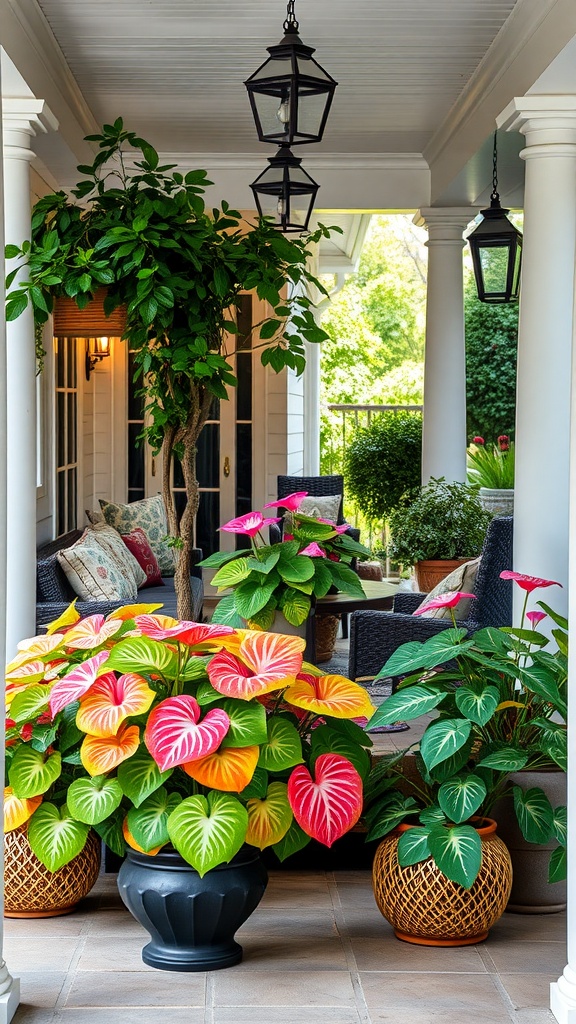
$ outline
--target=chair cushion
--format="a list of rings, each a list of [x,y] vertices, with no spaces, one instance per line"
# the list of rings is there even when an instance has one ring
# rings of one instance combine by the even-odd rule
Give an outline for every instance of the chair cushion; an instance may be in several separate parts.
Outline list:
[[[335,495],[319,496],[309,495],[302,500],[299,506],[298,511],[308,516],[312,516],[329,520],[336,524],[342,498],[340,494]]]
[[[469,593],[474,593],[477,574],[480,563],[480,556],[459,566],[428,593],[418,607],[422,607],[433,599],[449,592],[458,591]],[[421,613],[421,616],[439,619],[451,619],[450,608],[435,608]],[[458,604],[455,611],[457,619],[467,619],[472,599],[464,598]]]
[[[135,527],[130,533],[121,535],[121,540],[137,561],[144,575],[144,581],[139,584],[139,589],[155,586],[164,586],[159,566],[145,533],[141,528]]]
[[[143,529],[158,563],[162,576],[173,576],[175,567],[172,549],[167,542],[168,529],[165,510],[162,495],[158,494],[129,504],[118,504],[100,499],[100,503],[106,522],[121,534],[131,533],[135,526]]]
[[[137,590],[134,578],[130,579],[125,575],[120,563],[114,558],[110,548],[105,548],[100,542],[95,531],[91,528],[86,529],[79,540],[70,547],[57,552],[57,559],[75,593],[83,600],[104,600],[134,602],[137,597]]]
[[[101,545],[110,552],[114,560],[118,562],[122,572],[129,580],[134,582],[137,589],[146,584],[147,575],[134,554],[125,544],[121,535],[112,527],[103,522],[94,524],[91,528]]]

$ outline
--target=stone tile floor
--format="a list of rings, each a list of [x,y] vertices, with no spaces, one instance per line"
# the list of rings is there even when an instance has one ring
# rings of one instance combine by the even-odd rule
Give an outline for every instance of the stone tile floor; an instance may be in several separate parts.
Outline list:
[[[170,1024],[463,1024],[473,1017],[485,1024],[548,1024],[554,1020],[547,1009],[549,983],[558,978],[565,964],[565,920],[563,914],[534,916],[505,914],[485,943],[470,947],[443,949],[414,946],[398,941],[374,904],[369,871],[273,871],[262,903],[237,935],[245,951],[242,964],[222,971],[188,975],[159,971],[144,965],[139,954],[148,936],[123,907],[117,892],[115,875],[102,875],[93,891],[70,916],[39,920],[5,920],[4,954],[10,973],[21,978],[21,1002],[14,1024],[156,1024],[161,1019]]]

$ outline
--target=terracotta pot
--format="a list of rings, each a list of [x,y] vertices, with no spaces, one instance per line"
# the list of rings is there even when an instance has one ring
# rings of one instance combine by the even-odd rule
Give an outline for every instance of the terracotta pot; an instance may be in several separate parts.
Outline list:
[[[27,824],[7,833],[4,838],[4,882],[5,916],[12,918],[36,918],[58,916],[69,913],[79,901],[87,895],[97,880],[100,868],[101,840],[94,831],[90,831],[85,847],[74,859],[53,873],[41,863],[32,851],[27,836]]]
[[[480,505],[494,515],[513,515],[514,509],[514,489],[498,488],[490,488],[480,487],[479,492]]]
[[[498,830],[510,852],[513,868],[513,883],[507,910],[518,913],[555,913],[566,909],[567,885],[566,880],[548,883],[548,868],[551,852],[558,844],[554,841],[544,844],[527,843],[520,830],[513,807],[512,795],[497,802],[491,812],[498,823]],[[566,804],[567,795],[567,778],[562,770],[550,770],[522,771],[510,774],[508,781],[511,785],[519,785],[523,790],[538,787],[544,791],[553,807]]]
[[[496,834],[496,822],[487,818],[479,820],[478,830],[482,843],[482,861],[479,875],[469,890],[446,878],[431,858],[407,867],[401,867],[398,862],[397,853],[398,838],[412,825],[401,825],[383,840],[376,852],[373,867],[373,885],[376,902],[383,916],[391,923],[398,938],[414,944],[440,946],[458,946],[478,943],[487,938],[490,927],[500,918],[506,906],[512,883],[512,871],[510,857],[506,846]]]
[[[462,558],[464,559],[444,560],[423,560],[415,563],[414,567],[415,571],[418,589],[422,593],[428,593],[448,575],[460,566],[471,560],[471,558]]]

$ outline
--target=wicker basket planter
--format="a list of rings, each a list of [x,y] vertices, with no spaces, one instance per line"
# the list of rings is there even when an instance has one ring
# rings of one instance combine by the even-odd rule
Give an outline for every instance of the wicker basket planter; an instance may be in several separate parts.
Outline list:
[[[401,833],[412,826],[402,825],[383,840],[376,852],[373,867],[373,883],[376,902],[383,916],[391,923],[398,938],[415,944],[439,946],[456,946],[474,944],[485,940],[489,930],[505,910],[512,884],[512,872],[510,856],[504,843],[496,834],[496,822],[484,818],[477,829],[482,841],[482,863],[478,877],[469,890],[446,878],[431,859],[404,868],[399,865],[397,855],[398,839]]]
[[[100,868],[101,840],[94,831],[90,832],[84,849],[69,863],[55,872],[51,872],[38,859],[32,851],[27,836],[27,825],[7,833],[4,838],[4,856],[5,860],[4,883],[5,916],[13,918],[48,917],[63,915],[69,913],[79,901],[87,895],[97,880]]]

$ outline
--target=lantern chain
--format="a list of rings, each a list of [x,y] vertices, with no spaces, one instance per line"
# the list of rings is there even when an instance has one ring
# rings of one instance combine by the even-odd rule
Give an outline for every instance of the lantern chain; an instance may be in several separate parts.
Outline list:
[[[287,16],[285,21],[283,27],[285,33],[292,32],[298,32],[299,28],[299,24],[295,16],[295,0],[288,0],[287,9]]]
[[[497,169],[497,131],[494,132],[493,153],[492,189],[491,198],[493,200],[499,200]]]

